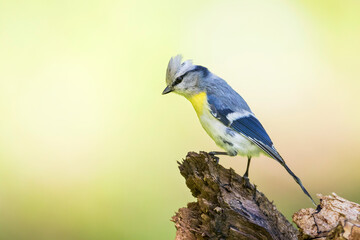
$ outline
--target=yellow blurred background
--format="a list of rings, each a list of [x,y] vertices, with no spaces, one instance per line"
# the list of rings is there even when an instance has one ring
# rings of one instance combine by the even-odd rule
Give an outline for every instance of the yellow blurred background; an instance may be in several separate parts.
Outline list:
[[[165,70],[170,57],[180,53],[225,79],[245,98],[267,130],[278,149],[294,172],[299,176],[311,194],[334,192],[352,201],[360,202],[360,43],[360,2],[356,0],[286,1],[277,0],[233,1],[167,1],[163,0],[143,1],[58,1],[4,1],[0,2],[0,239],[50,239],[174,239],[176,229],[169,220],[176,210],[194,200],[178,171],[176,161],[183,159],[188,151],[219,150],[202,128],[191,105],[185,98],[172,94],[161,96],[165,84]],[[277,206],[288,218],[300,208],[311,207],[311,203],[293,180],[278,163],[264,156],[252,161],[250,178]],[[247,161],[240,157],[222,157],[220,163],[243,175]]]

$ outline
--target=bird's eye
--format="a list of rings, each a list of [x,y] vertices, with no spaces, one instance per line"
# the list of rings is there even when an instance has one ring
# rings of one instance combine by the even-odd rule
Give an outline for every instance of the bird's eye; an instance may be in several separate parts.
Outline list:
[[[183,81],[183,76],[179,76],[179,78],[178,76],[173,84],[173,86],[177,85],[177,84],[181,83],[182,79]]]

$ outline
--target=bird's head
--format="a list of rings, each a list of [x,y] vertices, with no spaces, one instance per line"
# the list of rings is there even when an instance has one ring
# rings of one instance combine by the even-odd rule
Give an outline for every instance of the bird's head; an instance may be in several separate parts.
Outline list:
[[[201,83],[208,74],[208,70],[204,67],[196,65],[193,65],[191,60],[189,60],[182,62],[182,58],[181,54],[171,58],[168,65],[166,75],[166,82],[167,86],[162,94],[166,94],[172,92],[177,93],[186,97],[189,97],[202,91],[203,91]]]

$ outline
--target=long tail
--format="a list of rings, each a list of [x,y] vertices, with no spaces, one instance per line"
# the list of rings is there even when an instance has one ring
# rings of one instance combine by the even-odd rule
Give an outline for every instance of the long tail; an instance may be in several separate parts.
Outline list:
[[[270,147],[255,139],[249,139],[252,141],[259,147],[267,154],[272,158],[279,162],[287,171],[294,179],[300,186],[303,191],[310,199],[315,206],[317,206],[317,204],[316,204],[311,196],[302,184],[301,180],[292,172],[283,159],[274,147]]]
[[[280,163],[294,179],[300,186],[303,191],[310,199],[315,206],[317,206],[317,205],[314,201],[310,194],[308,192],[303,185],[301,181],[290,169],[285,163],[284,161],[280,162],[279,160]]]

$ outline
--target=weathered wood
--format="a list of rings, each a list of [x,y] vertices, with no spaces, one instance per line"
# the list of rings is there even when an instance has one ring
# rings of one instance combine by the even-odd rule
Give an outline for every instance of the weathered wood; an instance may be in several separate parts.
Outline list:
[[[360,205],[349,201],[334,194],[325,196],[318,194],[320,201],[320,206],[317,210],[310,208],[306,209],[302,209],[293,215],[293,220],[300,229],[299,239],[311,239],[324,240],[328,239],[347,240],[360,240]]]
[[[234,169],[226,169],[215,162],[210,154],[203,152],[198,153],[190,152],[182,163],[179,163],[179,170],[186,180],[186,184],[191,191],[193,196],[197,198],[197,202],[189,203],[187,208],[181,208],[172,219],[175,223],[177,230],[176,240],[215,239],[243,239],[250,240],[267,239],[286,240],[297,239],[298,232],[263,194],[256,189],[256,187],[234,172]]]
[[[182,163],[179,163],[179,169],[197,202],[189,203],[186,208],[181,208],[172,219],[177,230],[176,240],[219,239],[284,239],[289,240],[293,239],[340,240],[360,240],[360,205],[340,197],[334,193],[329,196],[317,195],[320,200],[320,205],[315,209],[302,209],[293,215],[293,219],[300,231],[296,230],[266,197],[256,189],[256,187],[237,174],[231,169],[226,169],[215,162],[212,156],[204,152],[196,153],[190,152]]]

